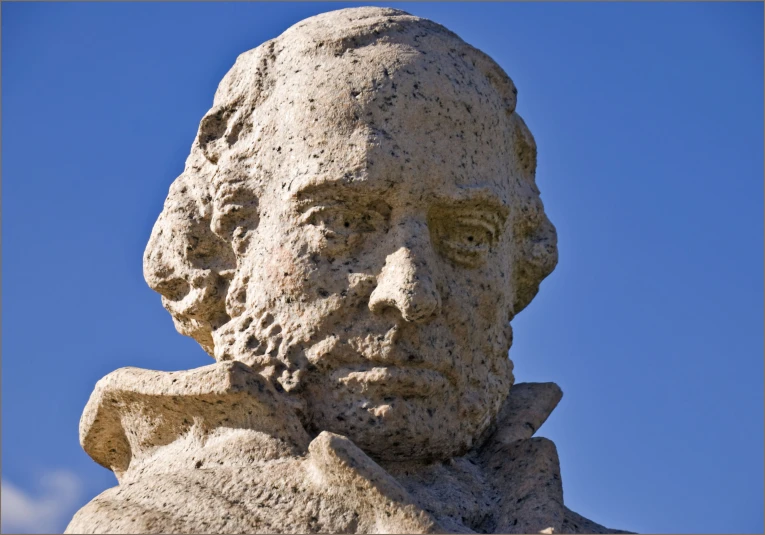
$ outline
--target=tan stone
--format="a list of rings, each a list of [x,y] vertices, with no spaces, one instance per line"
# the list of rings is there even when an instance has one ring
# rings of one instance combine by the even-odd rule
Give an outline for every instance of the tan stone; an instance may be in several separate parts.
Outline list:
[[[517,90],[496,62],[436,23],[387,8],[355,8],[331,12],[302,21],[275,39],[241,55],[220,84],[212,108],[202,120],[183,174],[174,182],[145,252],[144,271],[148,284],[159,293],[179,332],[195,338],[218,363],[181,373],[123,368],[100,380],[84,412],[80,432],[82,446],[99,463],[116,472],[120,485],[99,495],[75,515],[66,532],[194,532],[221,533],[260,532],[514,532],[608,531],[564,508],[557,453],[551,441],[532,437],[561,398],[554,383],[513,385],[510,320],[529,303],[557,262],[556,234],[544,211],[535,182],[536,148],[533,137],[515,110]]]

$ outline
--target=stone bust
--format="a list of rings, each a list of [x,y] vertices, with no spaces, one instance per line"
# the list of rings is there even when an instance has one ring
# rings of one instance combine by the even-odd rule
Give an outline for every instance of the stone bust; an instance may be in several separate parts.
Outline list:
[[[144,255],[144,275],[150,287],[160,293],[178,331],[193,338],[218,362],[195,370],[170,373],[124,367],[98,382],[80,422],[81,445],[97,462],[114,471],[120,483],[79,510],[67,529],[68,533],[413,532],[613,532],[564,508],[556,448],[549,440],[531,437],[559,401],[562,392],[553,383],[513,385],[510,320],[527,306],[557,262],[556,231],[545,215],[535,182],[536,148],[532,135],[516,111],[516,87],[496,62],[438,24],[390,8],[353,8],[311,17],[240,57],[219,85],[212,108],[203,118],[184,171],[173,183]]]

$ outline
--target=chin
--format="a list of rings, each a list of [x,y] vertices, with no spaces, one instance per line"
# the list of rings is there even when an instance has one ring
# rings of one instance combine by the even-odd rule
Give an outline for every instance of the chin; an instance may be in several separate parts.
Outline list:
[[[316,434],[324,430],[343,435],[350,439],[370,456],[381,461],[419,461],[432,462],[444,460],[467,453],[489,425],[498,410],[490,410],[499,404],[488,402],[482,403],[473,396],[458,395],[455,391],[446,396],[419,396],[352,392],[347,390],[334,389],[330,392],[321,387],[308,387],[304,392],[308,411],[306,428]],[[464,399],[474,399],[473,403],[466,403]]]

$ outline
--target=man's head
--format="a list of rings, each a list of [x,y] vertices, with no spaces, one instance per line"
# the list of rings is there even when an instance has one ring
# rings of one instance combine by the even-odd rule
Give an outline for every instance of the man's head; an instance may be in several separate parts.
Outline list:
[[[276,38],[240,56],[217,90],[213,109],[204,117],[184,172],[173,184],[144,256],[147,283],[160,293],[179,331],[195,338],[216,360],[241,360],[257,368],[287,394],[309,431],[330,430],[347,436],[372,455],[385,459],[444,458],[464,452],[488,427],[513,383],[512,364],[506,355],[513,338],[508,321],[528,304],[557,261],[556,232],[546,217],[534,181],[536,153],[533,137],[515,111],[516,87],[496,63],[437,24],[388,8],[358,8],[333,12],[304,20]]]

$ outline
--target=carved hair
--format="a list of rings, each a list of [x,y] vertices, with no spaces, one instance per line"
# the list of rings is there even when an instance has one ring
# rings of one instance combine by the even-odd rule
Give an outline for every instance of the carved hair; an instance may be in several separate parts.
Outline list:
[[[150,287],[162,295],[163,305],[171,314],[178,331],[195,339],[211,355],[215,354],[212,332],[230,320],[225,304],[229,283],[235,273],[236,259],[232,246],[233,213],[251,227],[257,226],[257,192],[233,185],[225,176],[225,166],[218,167],[219,159],[235,151],[235,144],[258,126],[257,110],[276,84],[274,72],[281,44],[298,33],[311,37],[324,54],[342,55],[345,51],[384,41],[409,39],[425,30],[450,40],[460,55],[469,59],[483,73],[502,99],[512,131],[513,149],[520,163],[521,183],[516,188],[519,208],[512,227],[515,251],[512,282],[516,291],[511,317],[527,306],[536,294],[540,283],[554,268],[557,262],[557,239],[555,229],[545,215],[535,180],[537,153],[534,137],[515,110],[517,90],[508,75],[487,55],[462,41],[458,36],[436,23],[408,15],[403,11],[385,8],[346,9],[349,25],[329,25],[322,15],[310,18],[292,27],[279,37],[241,55],[219,86],[212,108],[203,118],[184,172],[173,183],[163,209],[154,227],[144,255],[144,276]],[[315,47],[304,52],[316,53]]]

